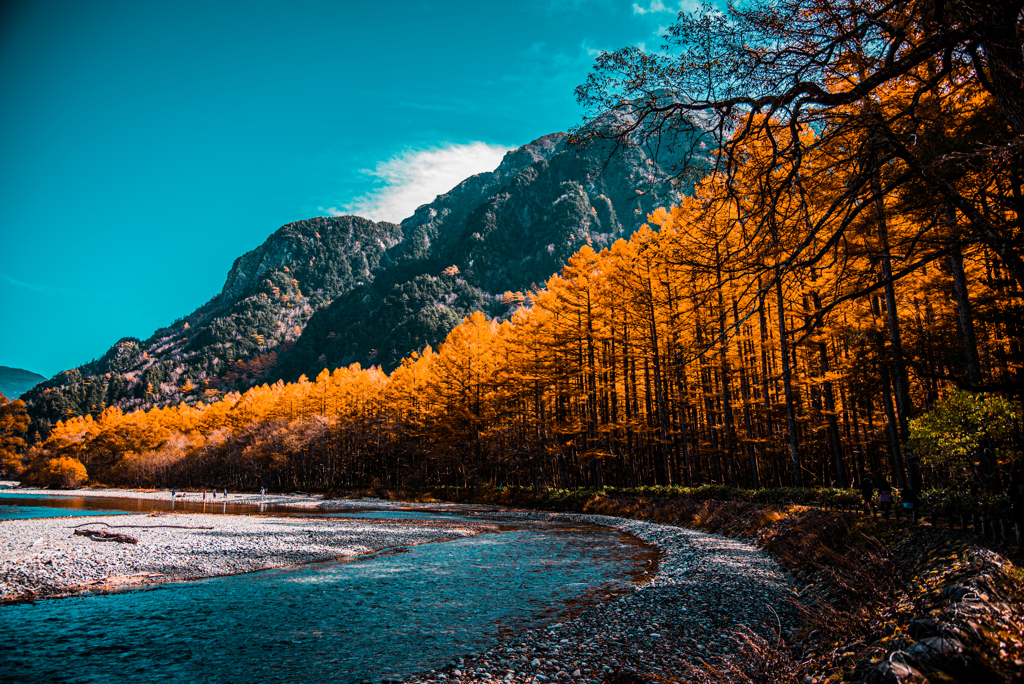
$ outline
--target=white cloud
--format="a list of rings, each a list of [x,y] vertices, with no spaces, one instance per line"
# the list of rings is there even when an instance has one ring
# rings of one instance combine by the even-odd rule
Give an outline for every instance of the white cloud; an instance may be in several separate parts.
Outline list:
[[[632,5],[634,14],[638,14],[642,15],[662,12],[677,13],[681,11],[690,12],[696,11],[699,7],[697,0],[683,0],[676,5],[667,5],[661,0],[651,0],[650,5],[646,8],[636,3]]]
[[[672,9],[665,6],[661,0],[653,0],[648,8],[645,8],[636,3],[632,4],[634,14],[644,14],[661,12],[672,11]]]
[[[463,145],[447,144],[440,147],[418,151],[412,150],[378,163],[375,168],[364,172],[377,178],[383,186],[341,207],[319,208],[332,215],[354,214],[374,220],[398,222],[412,215],[416,208],[434,200],[437,195],[447,192],[472,175],[496,169],[505,153],[514,148],[478,142]]]

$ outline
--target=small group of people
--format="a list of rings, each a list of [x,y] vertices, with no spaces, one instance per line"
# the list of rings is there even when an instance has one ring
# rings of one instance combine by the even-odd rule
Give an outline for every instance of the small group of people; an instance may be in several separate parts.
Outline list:
[[[170,491],[172,500],[174,500],[177,496],[177,491],[173,489]],[[203,489],[202,495],[202,499],[205,500],[207,495],[207,491]],[[217,494],[217,490],[212,490],[212,498],[216,499]],[[227,497],[227,492],[226,488],[222,490],[224,499]],[[187,492],[182,494],[182,498],[187,498]]]
[[[887,520],[891,512],[893,501],[893,488],[886,478],[876,476],[878,480],[877,486],[871,477],[866,477],[861,481],[860,489],[866,510],[873,516],[875,515],[875,501],[874,492],[877,487],[878,493],[877,502]],[[902,505],[913,515],[921,502],[915,491],[909,487],[900,490]]]
[[[874,493],[877,486],[878,492],[878,503],[888,516],[892,501],[892,487],[885,478],[879,478],[880,482],[876,485],[874,481],[871,477],[864,477],[860,484],[860,489],[866,510],[873,516],[875,515],[875,504]]]

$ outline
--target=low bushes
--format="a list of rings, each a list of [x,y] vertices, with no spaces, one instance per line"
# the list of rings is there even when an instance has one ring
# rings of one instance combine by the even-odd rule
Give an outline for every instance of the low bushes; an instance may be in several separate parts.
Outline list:
[[[68,489],[77,487],[87,481],[87,472],[85,467],[79,460],[67,457],[51,459],[48,463],[46,473],[48,486]]]

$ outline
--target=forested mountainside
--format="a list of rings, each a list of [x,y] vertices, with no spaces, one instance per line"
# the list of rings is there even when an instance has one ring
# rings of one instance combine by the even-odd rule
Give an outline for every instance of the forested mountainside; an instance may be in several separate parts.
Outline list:
[[[0,366],[0,394],[2,394],[10,399],[17,399],[20,395],[39,383],[46,380],[45,376],[23,369]]]
[[[191,314],[158,331],[150,339],[122,338],[101,358],[55,376],[24,396],[37,430],[44,436],[55,421],[77,415],[97,415],[109,405],[123,410],[211,400],[228,391],[246,388],[257,382],[319,374],[320,370],[358,362],[393,369],[405,355],[428,344],[436,346],[464,317],[479,309],[491,317],[504,317],[514,310],[532,285],[543,283],[585,243],[600,249],[632,233],[655,208],[679,201],[679,188],[658,178],[657,168],[676,160],[658,157],[642,148],[617,148],[607,141],[582,148],[568,145],[568,135],[555,132],[508,153],[495,171],[475,175],[421,208],[399,225],[351,217],[319,217],[282,226],[262,245],[235,260],[221,293]]]
[[[404,240],[389,251],[379,274],[314,314],[295,346],[283,358],[272,377],[293,380],[303,374],[313,378],[323,369],[358,363],[381,365],[386,372],[395,368],[406,355],[429,344],[436,347],[463,318],[478,309],[493,318],[505,318],[520,305],[526,293],[562,268],[569,257],[586,244],[600,250],[633,233],[656,207],[678,203],[683,189],[659,178],[658,169],[679,160],[658,158],[646,148],[614,148],[610,142],[593,143],[583,148],[569,145],[566,134],[547,135],[507,155],[496,172],[476,175],[401,222]]]
[[[371,280],[386,250],[401,241],[403,231],[395,224],[349,216],[315,218],[284,225],[261,245],[235,260],[221,292],[194,312],[157,331],[148,339],[122,338],[103,357],[62,373],[40,384],[23,396],[33,418],[33,429],[45,434],[55,421],[76,415],[95,414],[112,405],[127,410],[148,406],[208,400],[234,388],[245,388],[275,365],[278,354],[293,344],[312,314],[340,294]]]

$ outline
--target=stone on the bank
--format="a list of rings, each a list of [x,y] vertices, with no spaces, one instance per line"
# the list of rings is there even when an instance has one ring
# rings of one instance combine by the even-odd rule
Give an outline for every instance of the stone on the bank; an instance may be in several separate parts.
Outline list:
[[[907,654],[920,662],[929,662],[947,658],[958,655],[963,652],[963,644],[957,639],[950,637],[937,636],[924,638],[913,644],[907,650]]]
[[[898,684],[904,680],[912,678],[919,678],[921,675],[916,669],[902,662],[889,661],[885,661],[874,667],[869,671],[865,679],[865,684]]]
[[[909,633],[912,639],[921,639],[928,637],[939,635],[943,632],[943,624],[934,619],[925,617],[919,617],[912,620],[909,625]]]

